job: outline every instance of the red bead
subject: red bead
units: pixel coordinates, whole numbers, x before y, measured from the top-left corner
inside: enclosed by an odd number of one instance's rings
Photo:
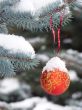
[[[40,81],[42,87],[44,91],[51,95],[60,95],[64,93],[68,88],[70,84],[70,79],[68,73],[58,70],[60,69],[56,69],[53,71],[48,71],[50,72],[45,71],[41,74]]]

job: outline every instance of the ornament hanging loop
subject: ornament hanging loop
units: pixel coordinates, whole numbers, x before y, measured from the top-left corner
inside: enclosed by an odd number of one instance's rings
[[[61,46],[61,30],[63,19],[63,17],[61,13],[60,14],[60,19],[59,23],[60,21],[59,26],[57,30],[58,37],[57,35],[58,40],[58,44],[57,53],[59,53]]]
[[[60,33],[61,35],[61,28],[63,20],[63,16],[65,16],[61,13],[60,12],[60,17],[59,26],[57,30],[57,37],[58,43],[57,52],[56,50],[57,54],[58,54],[60,50],[61,44]],[[53,24],[53,19],[51,14],[50,16],[50,20],[49,25],[50,23],[50,29],[51,29],[54,41],[54,43],[55,45],[56,35]]]
[[[53,25],[53,19],[51,14],[50,17],[50,26],[52,33],[54,41],[54,45],[55,43],[55,39],[56,35]]]

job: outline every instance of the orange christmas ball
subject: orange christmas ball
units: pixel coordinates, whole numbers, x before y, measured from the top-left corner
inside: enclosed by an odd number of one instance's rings
[[[42,72],[40,79],[40,81],[41,85],[45,92],[46,92],[51,95],[60,95],[64,93],[68,88],[70,84],[70,79],[68,73],[65,72],[58,69],[54,69],[53,71],[46,71],[46,70]]]

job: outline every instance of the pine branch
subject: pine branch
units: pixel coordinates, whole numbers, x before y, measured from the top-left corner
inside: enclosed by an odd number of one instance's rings
[[[11,76],[15,75],[15,72],[20,71],[25,71],[30,69],[34,69],[32,68],[36,67],[39,63],[40,62],[36,59],[34,50],[29,42],[27,41],[23,38],[18,36],[12,35],[0,34],[0,77]]]
[[[0,76],[1,78],[6,77],[11,77],[15,75],[14,68],[10,61],[7,59],[5,62],[5,59],[0,59]]]
[[[3,33],[8,34],[8,30],[5,23],[1,23],[0,26],[0,33]]]
[[[0,55],[0,59],[4,59],[7,60],[8,59],[14,61],[18,61],[22,62],[26,61],[27,62],[31,62],[33,60],[29,58],[21,58],[11,55]]]
[[[59,8],[54,9],[49,12],[45,13],[45,15],[40,15],[39,18],[44,18],[45,16],[49,16],[55,14],[53,13],[61,12],[64,8],[65,10],[65,4],[62,4],[64,5],[57,7]]]
[[[21,1],[19,0],[2,0],[4,1],[0,1],[0,8],[9,7],[14,5],[18,3],[19,2]]]
[[[38,10],[37,11],[33,16],[32,13],[27,11],[28,12],[16,12],[11,9],[11,7],[2,8],[5,10],[1,13],[1,21],[5,22],[8,24],[6,25],[13,26],[18,26],[16,27],[21,28],[33,31],[34,30],[41,30],[46,29],[46,31],[49,27],[49,24],[50,14],[54,15],[53,16],[53,24],[56,29],[59,24],[59,17],[61,12],[66,11],[64,15],[64,19],[63,26],[68,23],[69,23],[70,20],[69,19],[71,18],[71,14],[70,10],[68,14],[67,10],[68,11],[66,8],[68,7],[68,8],[72,5],[70,4],[74,2],[72,0],[69,4],[68,1],[66,4],[66,2],[61,5],[60,4],[59,2],[55,3],[53,3],[49,5]]]
[[[65,12],[66,10],[66,8],[68,8],[68,5],[62,4],[62,5],[51,10],[47,13],[44,14],[46,15],[42,15],[38,18],[41,20],[43,20],[43,18],[45,22],[45,19],[49,19],[48,20],[48,28],[49,26],[50,15],[52,15],[53,19],[53,24],[55,28],[58,28],[60,21],[59,21],[61,13],[63,13],[63,17],[62,15],[63,19],[63,21],[62,26],[66,25],[70,22],[72,17],[72,13],[71,12],[67,13]],[[45,12],[45,8],[44,11],[42,12]],[[71,7],[71,4],[70,5]],[[68,10],[68,11],[69,11],[70,10]],[[47,27],[46,26],[46,28],[47,28]]]
[[[64,0],[64,2],[70,4],[76,2],[76,0]]]
[[[32,59],[29,57],[25,57],[27,58],[21,57],[19,55],[19,57],[15,55],[0,55],[0,60],[5,60],[5,61],[9,60],[11,63],[11,65],[12,63],[15,69],[13,70],[17,71],[18,70],[19,71],[21,69],[23,71],[30,69],[33,69],[35,66],[36,68],[39,63],[38,59],[34,58]],[[18,65],[17,67],[17,62],[20,62]],[[24,56],[26,55],[21,55]],[[18,54],[20,54],[19,52]],[[24,63],[25,63],[25,64],[24,65]]]

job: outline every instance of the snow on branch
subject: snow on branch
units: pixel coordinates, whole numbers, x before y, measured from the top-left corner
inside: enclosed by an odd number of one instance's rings
[[[20,0],[20,2],[16,5],[11,8],[15,11],[24,12],[32,12],[30,13],[34,14],[40,9],[44,7],[45,7],[51,3],[57,2],[58,0],[47,0],[48,1],[44,0]],[[61,0],[59,0],[59,1],[63,1]]]
[[[24,38],[20,36],[12,35],[0,34],[0,47],[2,47],[7,50],[11,53],[18,53],[31,54],[30,58],[31,57],[32,58],[35,54],[35,52],[33,48],[29,42],[24,39]]]
[[[0,15],[1,21],[6,22],[7,25],[12,26],[17,26],[19,28],[27,29],[32,31],[35,30],[41,30],[46,29],[46,31],[49,27],[49,24],[50,14],[53,14],[53,26],[54,24],[55,28],[57,28],[59,24],[59,17],[61,12],[65,13],[64,16],[63,26],[64,25],[65,25],[69,23],[71,17],[71,13],[69,8],[69,4],[65,2],[62,0],[38,0],[40,1],[36,0],[19,0],[21,1],[17,1],[17,3],[11,3],[14,5],[10,5],[6,3],[4,4],[6,5],[2,5],[0,4],[2,8],[1,7],[0,13],[1,17]],[[58,8],[58,12],[55,13],[53,10],[57,10]]]
[[[0,76],[10,76],[15,74],[15,71],[24,71],[31,68],[35,67],[38,63],[38,61],[35,57],[35,52],[33,48],[29,42],[27,41],[21,36],[12,35],[0,34]]]

